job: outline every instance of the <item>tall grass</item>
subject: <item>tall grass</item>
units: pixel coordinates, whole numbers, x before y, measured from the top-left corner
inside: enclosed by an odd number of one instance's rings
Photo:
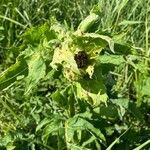
[[[9,66],[15,60],[12,49],[13,46],[17,46],[21,44],[20,35],[26,31],[26,29],[34,26],[38,26],[48,21],[51,17],[55,17],[59,22],[67,24],[69,28],[76,29],[81,20],[83,20],[90,12],[90,11],[95,4],[97,5],[97,11],[100,16],[100,20],[97,32],[102,33],[108,34],[113,37],[115,42],[122,43],[130,43],[133,47],[138,47],[137,49],[144,57],[142,58],[148,58],[150,54],[150,38],[149,34],[150,26],[150,0],[134,0],[136,1],[128,0],[91,0],[93,1],[85,0],[19,0],[1,0],[0,3],[0,72]],[[42,117],[50,115],[48,114],[50,109],[57,111],[59,111],[57,107],[52,105],[50,100],[44,97],[38,95],[38,91],[35,90],[31,96],[32,97],[27,97],[23,96],[23,91],[24,83],[17,82],[19,83],[15,83],[14,89],[6,90],[0,98],[0,109],[2,109],[0,116],[0,130],[2,130],[6,133],[19,127],[19,130],[26,129],[28,133],[33,132],[27,128],[28,125],[32,125],[33,120],[39,119],[38,116],[31,116],[30,114],[36,106],[37,111],[45,110],[42,112]],[[135,80],[135,76],[131,75],[130,71],[138,73],[132,68],[127,64],[123,68],[120,72],[119,68],[118,68],[121,78],[117,80],[121,83],[118,88],[118,92],[123,90],[126,91],[130,83]],[[22,126],[16,118],[16,114],[24,119],[24,122],[22,122]],[[47,83],[43,82],[41,86],[47,86]],[[148,67],[148,62],[146,62],[144,67]],[[127,83],[123,82],[126,78]],[[23,139],[26,140],[30,139]]]
[[[135,1],[125,0],[114,0],[110,1],[100,0],[94,0],[89,2],[88,0],[72,0],[74,1],[66,0],[38,0],[40,1],[34,0],[30,1],[30,0],[25,1],[23,0],[16,0],[14,1],[10,0],[6,1],[2,0],[0,3],[0,26],[4,26],[4,32],[5,38],[2,43],[1,43],[3,47],[10,46],[18,42],[17,40],[19,35],[28,27],[29,27],[41,24],[54,15],[62,24],[65,20],[69,26],[77,27],[79,23],[89,12],[93,5],[98,3],[98,8],[100,11],[101,21],[99,25],[100,30],[105,31],[111,32],[113,34],[124,34],[125,36],[124,40],[132,42],[136,46],[143,47],[145,44],[144,40],[146,34],[143,34],[146,32],[145,27],[145,21],[147,15],[147,21],[149,25],[150,19],[149,15],[150,11],[150,0],[139,0]]]

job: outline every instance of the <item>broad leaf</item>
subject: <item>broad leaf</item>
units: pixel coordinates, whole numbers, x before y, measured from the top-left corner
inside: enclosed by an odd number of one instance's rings
[[[101,102],[106,103],[108,98],[107,94],[106,93],[106,89],[104,83],[103,85],[103,80],[101,72],[99,68],[95,68],[95,73],[94,71],[93,77],[92,79],[88,78],[86,78],[86,77],[82,79],[75,83],[76,87],[76,93],[78,98],[86,100],[92,104],[95,105],[95,106],[100,104]]]
[[[109,103],[106,105],[108,106],[102,105],[99,107],[94,108],[94,112],[100,117],[104,118],[108,120],[112,120],[110,121],[114,120],[118,120],[119,119],[118,108],[118,107],[113,104]]]
[[[32,87],[33,87],[38,83],[40,79],[44,77],[46,72],[46,66],[44,61],[42,57],[40,52],[38,51],[36,52],[27,60],[29,71],[28,75],[26,79],[27,82],[26,93],[30,91]]]
[[[104,35],[102,35],[95,33],[90,33],[76,34],[75,32],[74,37],[74,42],[80,49],[84,49],[89,52],[92,52],[90,53],[94,56],[97,56],[98,53],[100,53],[100,51],[108,45],[111,51],[114,52],[114,44],[113,40],[109,37]]]
[[[24,43],[27,44],[31,44],[33,46],[38,46],[41,41],[46,38],[47,38],[47,40],[55,39],[56,37],[55,33],[52,29],[51,31],[50,28],[48,24],[44,24],[44,25],[38,27],[37,25],[37,27],[33,27],[27,30],[22,36],[23,40],[24,38]]]

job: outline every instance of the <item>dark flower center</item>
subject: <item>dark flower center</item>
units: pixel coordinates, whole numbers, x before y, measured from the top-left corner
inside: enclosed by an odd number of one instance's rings
[[[84,51],[80,51],[76,54],[75,54],[74,58],[77,64],[78,68],[83,68],[87,66],[88,64],[88,56]]]

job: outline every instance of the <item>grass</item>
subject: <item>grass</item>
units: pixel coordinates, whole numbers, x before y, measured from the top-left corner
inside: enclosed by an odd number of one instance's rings
[[[114,149],[118,150],[124,148],[124,150],[133,149],[137,150],[149,148],[149,130],[150,116],[149,112],[150,100],[150,96],[148,92],[150,80],[149,77],[149,61],[150,49],[149,37],[150,23],[150,0],[141,0],[134,1],[126,0],[113,0],[109,1],[103,0],[94,0],[90,2],[87,0],[38,0],[32,0],[32,2],[29,0],[6,0],[8,1],[0,0],[0,73],[12,64],[14,64],[19,52],[14,50],[17,47],[22,46],[23,42],[21,35],[29,28],[42,25],[46,22],[50,22],[51,18],[54,17],[62,24],[70,30],[75,30],[79,24],[90,12],[93,7],[94,6],[100,18],[97,30],[95,32],[102,34],[109,35],[117,43],[126,45],[126,43],[132,47],[133,51],[131,55],[120,54],[114,55],[111,57],[109,66],[105,66],[104,61],[102,66],[107,72],[103,74],[107,82],[106,86],[110,96],[110,100],[113,99],[114,101],[109,101],[107,109],[103,105],[100,111],[92,108],[88,103],[78,100],[78,104],[75,103],[77,115],[82,116],[78,120],[85,118],[89,123],[87,127],[90,131],[88,134],[86,130],[82,133],[78,132],[74,134],[76,142],[77,144],[77,139],[82,137],[82,141],[87,140],[84,144],[91,148],[100,148],[98,145],[99,141],[93,130],[95,129],[99,129],[99,124],[104,132],[108,143],[107,149]],[[49,130],[51,125],[55,127],[55,122],[59,121],[59,115],[62,116],[62,121],[59,126],[66,124],[71,127],[75,118],[70,117],[69,121],[66,121],[67,115],[66,107],[60,107],[56,101],[52,101],[50,95],[56,90],[64,89],[66,85],[59,76],[56,80],[50,80],[51,74],[48,76],[41,80],[29,95],[24,95],[24,90],[26,86],[26,80],[20,80],[8,88],[3,91],[0,91],[0,109],[2,110],[0,113],[0,149],[14,150],[19,150],[23,148],[28,149],[39,149],[43,150],[60,148],[60,145],[66,149],[63,132],[65,131],[63,129],[58,131],[59,137],[54,132],[49,138],[54,140],[54,144],[52,143],[48,144],[40,139],[46,140],[46,137],[42,131],[36,132],[36,127],[44,120],[48,118],[51,123],[49,126],[46,122],[43,126],[44,133]],[[124,118],[120,119],[116,119],[113,115],[112,110],[116,110]],[[113,69],[112,65],[114,62],[115,58],[119,58],[117,64]],[[52,122],[53,118],[49,118],[56,115],[57,121]],[[92,135],[95,135],[94,139],[86,139]],[[120,62],[122,58],[125,58],[125,63]],[[101,149],[107,148],[102,144]],[[116,98],[118,105],[114,105]],[[127,108],[125,102],[129,101]],[[93,118],[90,118],[91,112]],[[91,125],[94,129],[90,129]],[[102,117],[101,113],[105,115]],[[112,67],[111,71],[109,67]],[[66,91],[62,91],[66,94]],[[75,147],[79,146],[71,145]],[[106,67],[108,67],[108,72]]]

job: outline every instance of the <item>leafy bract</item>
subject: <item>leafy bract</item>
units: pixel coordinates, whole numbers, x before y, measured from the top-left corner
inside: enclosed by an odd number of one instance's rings
[[[64,44],[63,46],[62,44],[62,49],[59,49],[59,48],[55,50],[53,57],[53,59],[51,63],[51,66],[56,69],[57,68],[57,64],[63,64],[64,71],[64,75],[66,75],[66,78],[68,74],[69,77],[67,78],[69,79],[71,79],[71,76],[69,76],[70,71],[71,72],[75,73],[76,74],[80,75],[79,68],[78,70],[77,65],[74,59],[74,55],[73,52],[70,51],[66,44]],[[68,73],[67,75],[67,71]]]
[[[106,104],[108,97],[106,92],[106,88],[103,82],[103,79],[101,69],[100,70],[99,66],[95,66],[94,69],[94,71],[92,79],[89,78],[85,76],[85,77],[79,80],[77,81],[79,82],[75,82],[76,90],[77,97],[80,99],[88,101],[89,103],[94,105],[96,106],[100,104],[102,102]]]

